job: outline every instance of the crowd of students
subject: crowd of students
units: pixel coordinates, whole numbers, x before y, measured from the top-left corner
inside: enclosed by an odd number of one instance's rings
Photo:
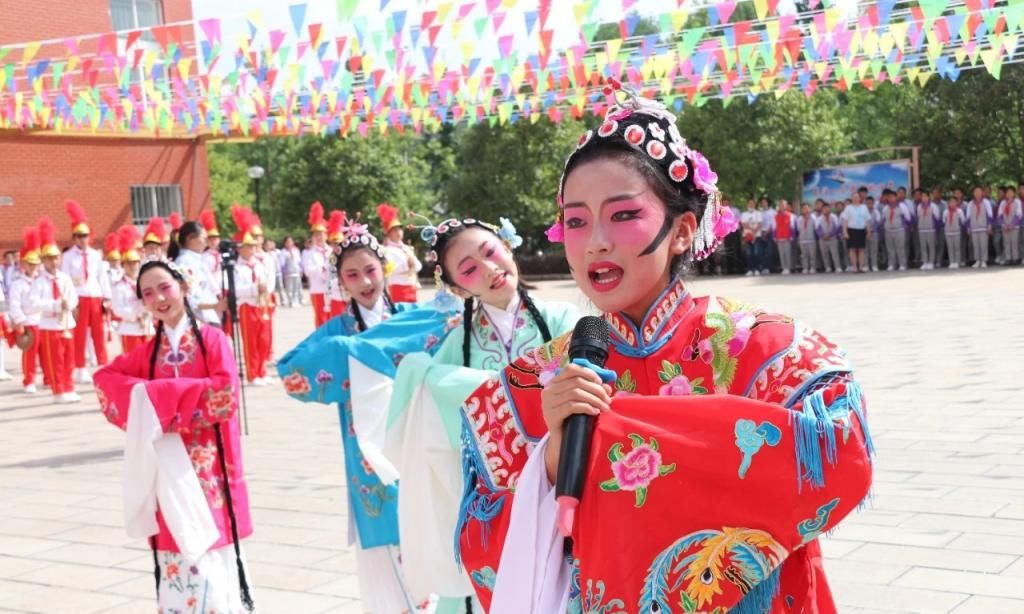
[[[792,207],[784,199],[773,205],[767,197],[747,200],[744,212],[740,213],[741,226],[726,244],[734,250],[732,256],[741,256],[747,277],[778,272],[785,275],[793,273],[905,271],[912,267],[925,271],[941,268],[957,269],[969,265],[975,268],[984,268],[991,264],[1020,265],[1024,239],[1021,234],[1022,206],[1017,186],[1005,186],[994,198],[989,188],[976,187],[968,197],[959,188],[946,195],[938,187],[930,192],[916,188],[909,198],[905,188],[883,189],[877,201],[865,186],[846,199],[829,202],[822,199]]]

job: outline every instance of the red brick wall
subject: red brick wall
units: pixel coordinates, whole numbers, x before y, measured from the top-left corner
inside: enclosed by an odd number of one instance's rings
[[[0,197],[12,197],[14,206],[0,206],[0,250],[15,247],[20,241],[22,226],[36,224],[41,215],[49,215],[55,220],[62,243],[70,240],[70,228],[63,204],[66,197],[78,200],[87,211],[94,236],[93,245],[101,245],[103,235],[131,220],[130,186],[138,184],[177,184],[181,186],[185,219],[194,218],[200,210],[211,205],[205,146],[199,141],[26,136],[10,132],[0,134]],[[113,30],[108,0],[0,0],[0,45],[105,33]],[[164,22],[171,23],[191,20],[191,0],[163,0]],[[61,42],[41,47],[36,59],[68,54]],[[95,52],[96,38],[80,42],[79,51],[84,58]],[[181,30],[187,46],[192,39],[193,29],[188,25]],[[16,51],[7,60],[20,62],[20,52]],[[79,87],[80,74],[76,74],[74,84]]]
[[[73,137],[20,137],[16,139],[0,139],[0,196],[13,197],[14,206],[0,206],[0,248],[7,249],[19,244],[23,226],[35,224],[42,215],[50,215],[57,226],[61,242],[70,241],[70,227],[63,203],[68,197],[78,200],[86,210],[96,245],[106,233],[131,220],[130,186],[138,184],[177,184],[181,186],[185,219],[194,219],[200,210],[211,206],[206,150],[204,144],[197,140],[92,139]]]
[[[112,31],[113,27],[109,11],[109,0],[3,0],[0,5],[0,45],[64,38],[70,36],[105,33]],[[191,0],[162,0],[165,24],[192,19]],[[187,33],[191,38],[191,27]],[[41,52],[39,57],[46,57]]]

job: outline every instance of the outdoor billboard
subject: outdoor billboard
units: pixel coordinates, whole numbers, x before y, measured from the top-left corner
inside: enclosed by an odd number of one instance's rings
[[[911,160],[892,160],[887,161],[822,168],[804,173],[803,178],[802,198],[804,202],[812,203],[819,198],[832,202],[849,198],[862,186],[867,187],[869,195],[879,198],[883,189],[888,188],[895,190],[900,187],[911,188]]]

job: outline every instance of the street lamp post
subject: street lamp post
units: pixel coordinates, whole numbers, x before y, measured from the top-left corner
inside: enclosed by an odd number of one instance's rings
[[[264,177],[265,173],[265,169],[262,167],[257,165],[248,168],[248,175],[254,182],[255,200],[254,209],[256,214],[260,215],[260,196],[259,183],[260,179]]]

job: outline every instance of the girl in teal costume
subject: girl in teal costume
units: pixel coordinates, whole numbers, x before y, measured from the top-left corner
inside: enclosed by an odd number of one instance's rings
[[[426,603],[412,599],[405,585],[399,558],[397,471],[381,455],[391,379],[402,356],[419,351],[428,356],[436,352],[444,336],[461,323],[457,313],[436,309],[432,306],[394,305],[386,294],[384,253],[375,239],[360,225],[352,225],[335,258],[339,282],[352,297],[348,310],[324,324],[279,361],[278,369],[288,394],[304,402],[337,403],[349,499],[350,542],[355,544],[363,611],[373,614],[394,614],[419,611]]]
[[[455,563],[452,544],[463,490],[460,407],[467,396],[488,378],[530,349],[571,330],[579,316],[574,306],[564,303],[534,301],[522,284],[511,251],[523,241],[505,218],[500,228],[474,219],[452,220],[424,228],[421,236],[431,245],[438,288],[448,287],[465,302],[462,325],[450,333],[433,356],[426,352],[408,354],[399,367],[392,396],[385,456],[396,465],[403,478],[399,488],[399,522],[402,539],[403,566],[411,593],[418,601],[439,594],[438,614],[482,612],[479,604],[473,605],[473,590],[467,574]]]

